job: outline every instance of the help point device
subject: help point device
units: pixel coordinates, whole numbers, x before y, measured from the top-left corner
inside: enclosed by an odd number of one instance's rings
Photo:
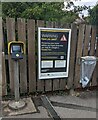
[[[15,60],[22,59],[23,59],[23,55],[25,54],[25,44],[21,41],[11,41],[13,42],[9,42],[8,45],[8,54],[12,56],[10,57]]]
[[[14,65],[14,85],[15,89],[14,90],[15,96],[15,100],[11,101],[10,101],[8,105],[9,105],[9,108],[16,110],[17,110],[24,107],[25,105],[26,107],[26,102],[20,99],[19,90],[19,60],[23,59],[23,57],[25,53],[25,44],[21,41],[11,41],[13,42],[9,42],[8,45],[8,55],[12,57],[10,58],[12,58],[14,62],[13,61]]]

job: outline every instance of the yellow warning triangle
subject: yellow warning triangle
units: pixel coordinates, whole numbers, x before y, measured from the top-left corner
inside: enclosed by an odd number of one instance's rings
[[[66,35],[63,35],[60,40],[63,41],[67,41],[66,37],[64,36]]]

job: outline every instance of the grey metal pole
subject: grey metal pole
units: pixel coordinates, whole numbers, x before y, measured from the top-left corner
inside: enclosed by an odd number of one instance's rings
[[[15,101],[19,101],[20,97],[19,92],[19,61],[17,60],[15,61],[14,62],[14,87],[15,97]]]
[[[14,88],[15,96],[15,100],[11,101],[10,101],[8,105],[9,105],[9,108],[16,110],[17,110],[26,106],[26,102],[25,101],[20,99],[19,88],[19,61],[17,60],[15,61],[14,62]]]

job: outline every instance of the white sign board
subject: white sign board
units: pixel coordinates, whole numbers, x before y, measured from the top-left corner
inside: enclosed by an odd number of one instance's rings
[[[70,53],[70,49],[71,33],[71,29],[52,28],[47,28],[39,27],[38,30],[38,78],[41,79],[57,78],[61,78],[68,77],[69,61]]]

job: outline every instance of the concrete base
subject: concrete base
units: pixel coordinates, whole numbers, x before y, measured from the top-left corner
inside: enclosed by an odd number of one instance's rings
[[[3,101],[3,107],[4,105],[3,112],[3,116],[11,116],[24,114],[33,113],[37,112],[37,111],[33,102],[31,99],[32,98],[25,98],[20,100],[25,101],[26,105],[26,106],[21,109],[15,109],[17,110],[11,109],[10,109],[8,104],[9,104],[10,101]],[[11,105],[12,107],[12,103],[13,103],[12,101]]]
[[[10,101],[8,105],[10,109],[16,110],[23,109],[24,109],[25,105],[26,107],[26,102],[22,100],[17,101],[13,100],[15,101]]]

